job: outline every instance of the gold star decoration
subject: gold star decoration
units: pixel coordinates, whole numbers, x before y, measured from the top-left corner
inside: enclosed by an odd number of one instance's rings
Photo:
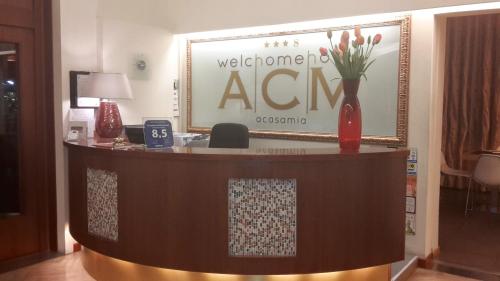
[[[266,41],[264,45],[265,45],[265,48],[268,48],[270,44],[270,43]]]
[[[283,40],[283,46],[286,47],[287,47],[288,43],[289,42],[285,40],[284,42]]]
[[[279,42],[277,41],[274,42],[274,47],[279,47]]]

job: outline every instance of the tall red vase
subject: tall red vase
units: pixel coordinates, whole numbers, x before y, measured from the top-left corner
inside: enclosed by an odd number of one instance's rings
[[[117,104],[114,102],[106,101],[102,101],[101,100],[96,119],[95,128],[98,135],[102,138],[115,138],[121,135],[123,126],[119,110]]]
[[[361,139],[362,123],[361,110],[358,98],[357,97],[360,81],[359,79],[354,80],[344,79],[342,81],[343,85],[344,95],[339,113],[338,133],[340,149],[345,150],[359,150]]]

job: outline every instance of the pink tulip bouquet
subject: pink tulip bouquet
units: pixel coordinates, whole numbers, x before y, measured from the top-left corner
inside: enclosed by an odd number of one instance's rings
[[[362,75],[366,79],[365,72],[376,59],[370,60],[370,56],[375,45],[379,44],[382,38],[382,34],[377,34],[372,38],[371,34],[367,40],[361,35],[361,28],[357,25],[354,30],[355,36],[356,38],[349,43],[349,32],[343,31],[339,44],[333,44],[332,39],[332,30],[327,31],[327,36],[330,41],[331,47],[329,51],[334,63],[342,78],[351,80],[360,79]],[[321,55],[328,56],[328,50],[321,46],[320,51]]]

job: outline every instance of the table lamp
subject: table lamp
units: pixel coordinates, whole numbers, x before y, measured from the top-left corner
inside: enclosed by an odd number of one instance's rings
[[[80,96],[101,98],[100,105],[96,116],[95,129],[99,137],[104,138],[115,138],[120,136],[123,127],[121,117],[116,102],[107,99],[132,99],[133,97],[129,81],[126,74],[118,73],[91,73],[88,78],[87,91]]]

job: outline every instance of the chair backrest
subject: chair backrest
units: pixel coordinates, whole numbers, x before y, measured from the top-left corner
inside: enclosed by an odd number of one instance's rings
[[[249,148],[249,134],[248,129],[245,125],[233,123],[220,123],[215,125],[212,129],[210,137],[209,146],[211,148]]]
[[[500,186],[500,155],[485,154],[481,154],[474,170],[473,176],[474,180],[480,183],[487,186]]]

